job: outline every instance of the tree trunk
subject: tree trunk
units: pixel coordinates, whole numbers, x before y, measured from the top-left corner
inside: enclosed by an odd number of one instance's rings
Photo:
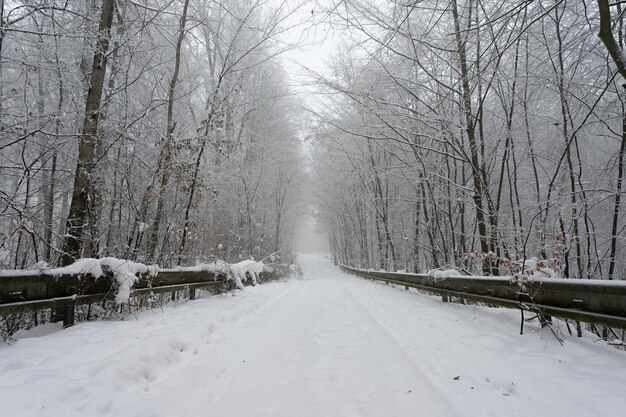
[[[186,25],[189,0],[185,0],[179,26],[179,31],[176,45],[174,73],[170,82],[168,93],[167,123],[166,128],[166,138],[163,150],[163,155],[161,159],[161,179],[155,216],[151,226],[148,240],[147,261],[153,260],[158,242],[160,225],[162,220],[165,197],[170,175],[170,166],[173,155],[173,145],[174,139],[173,134],[175,127],[173,112],[177,82],[180,69],[180,64],[182,52],[182,46],[186,33]]]
[[[568,127],[571,121],[567,108],[568,107],[565,84],[565,67],[563,55],[563,41],[561,33],[561,22],[562,14],[559,14],[559,9],[555,7],[555,17],[557,44],[557,53],[558,67],[556,68],[562,120],[562,133],[566,148],[566,159],[569,173],[570,197],[573,229],[572,241],[573,239],[576,252],[577,278],[583,278],[583,265],[579,235],[579,225],[577,203],[577,196],[576,183],[574,173]],[[566,264],[569,264],[569,256],[570,248],[565,250]],[[562,223],[561,231],[565,240],[565,228]],[[576,140],[574,131],[574,140]],[[567,248],[567,241],[565,245]],[[569,277],[567,273],[565,276]]]
[[[609,3],[609,0],[598,0],[598,4],[600,21],[600,25],[599,36],[607,49],[620,74],[626,81],[626,56],[613,35],[612,30],[612,22]]]
[[[622,113],[622,136],[620,146],[617,157],[618,167],[617,181],[613,209],[613,214],[611,230],[611,236],[610,261],[608,275],[608,279],[613,279],[615,271],[618,233],[618,225],[620,210],[620,206],[624,173],[624,156],[626,152],[626,109],[623,108]]]
[[[68,265],[81,256],[84,243],[85,227],[91,221],[88,210],[89,198],[89,191],[92,187],[94,149],[98,132],[99,112],[106,71],[107,52],[109,48],[110,33],[114,12],[115,0],[103,0],[103,5],[100,20],[98,37],[94,57],[86,103],[81,140],[79,146],[73,190],[63,246],[64,252],[59,261],[60,265]]]
[[[485,217],[485,211],[483,201],[483,185],[481,175],[481,168],[479,160],[479,147],[476,138],[472,101],[471,90],[469,82],[469,73],[467,61],[466,46],[465,42],[462,38],[457,2],[456,0],[452,0],[451,7],[454,20],[455,35],[460,66],[462,82],[462,95],[467,135],[470,148],[470,162],[472,170],[472,176],[474,188],[473,198],[476,209],[476,213],[481,251],[486,254],[490,250],[489,239]],[[483,268],[485,273],[492,273],[491,262],[486,262]]]

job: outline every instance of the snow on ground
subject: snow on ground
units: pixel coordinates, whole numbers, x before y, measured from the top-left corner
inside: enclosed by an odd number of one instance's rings
[[[230,294],[191,301],[116,322],[88,322],[55,333],[54,325],[26,334],[12,346],[0,346],[0,416],[126,416],[130,417],[265,416],[281,417],[368,416],[388,417],[415,416],[597,416],[620,415],[626,407],[626,354],[589,338],[568,337],[563,347],[549,333],[529,326],[525,335],[518,335],[519,312],[443,303],[437,298],[345,275],[322,257],[302,256],[304,279],[245,288]]]

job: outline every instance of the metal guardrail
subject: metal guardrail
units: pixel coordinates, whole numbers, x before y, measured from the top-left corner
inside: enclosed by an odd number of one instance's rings
[[[537,279],[529,281],[526,292],[520,293],[516,285],[511,284],[508,278],[500,277],[474,277],[454,276],[443,278],[436,278],[430,275],[366,270],[340,265],[341,269],[349,273],[370,279],[398,284],[445,296],[450,296],[505,307],[536,311],[545,315],[626,329],[626,281],[617,281],[566,279]]]
[[[64,327],[74,325],[75,306],[102,302],[115,299],[116,284],[112,272],[105,272],[104,276],[97,278],[89,274],[69,274],[53,275],[44,273],[36,274],[17,274],[13,276],[0,276],[0,315],[12,314],[49,309],[53,310],[56,317],[63,320]],[[234,289],[236,285],[223,273],[201,271],[197,272],[169,270],[162,270],[156,275],[138,274],[138,280],[131,289],[131,297],[188,290],[190,299],[195,299],[197,289],[209,289],[222,292]],[[288,272],[276,268],[271,272],[263,272],[259,278],[260,283],[280,279]],[[252,280],[247,280],[245,284],[250,284]]]

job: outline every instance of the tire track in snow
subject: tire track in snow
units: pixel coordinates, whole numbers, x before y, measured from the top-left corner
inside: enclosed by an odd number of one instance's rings
[[[420,374],[428,377],[427,373],[423,372],[426,371],[417,363],[412,359],[411,355],[404,347],[403,340],[394,332],[390,328],[386,326],[379,320],[379,316],[373,313],[371,309],[350,289],[350,285],[346,285],[346,282],[337,281],[341,286],[344,291],[367,315],[377,326],[388,338],[403,355],[415,370]],[[359,279],[346,274],[345,273],[347,279],[352,280],[357,280]],[[382,287],[382,285],[377,285],[377,283],[369,283],[375,285]]]
[[[284,282],[274,282],[256,287],[247,287],[243,290],[220,295],[225,298],[232,297],[232,303],[239,303],[239,307],[234,314],[227,315],[216,320],[209,321],[201,337],[202,343],[194,348],[193,359],[188,360],[178,368],[173,368],[159,375],[159,381],[150,387],[150,398],[171,398],[173,403],[180,399],[170,390],[174,386],[187,386],[184,403],[162,410],[154,411],[155,416],[185,415],[187,409],[195,410],[199,404],[205,402],[207,398],[215,388],[202,383],[190,385],[189,381],[206,381],[206,377],[212,373],[219,378],[223,373],[219,365],[212,361],[221,343],[229,339],[231,333],[236,333],[240,327],[244,326],[273,305],[279,302],[293,290],[294,281],[286,281]],[[259,298],[258,292],[262,293],[261,300],[253,300],[247,305],[246,298],[251,297]],[[263,298],[267,294],[271,294],[269,298]],[[191,416],[198,417],[196,413]],[[177,388],[176,393],[180,392]]]
[[[342,273],[342,284],[372,316],[403,348],[413,362],[444,395],[451,407],[460,415],[487,417],[498,416],[606,415],[612,404],[624,403],[624,399],[617,396],[614,388],[623,380],[623,353],[595,345],[593,336],[588,340],[569,337],[564,347],[559,344],[550,335],[528,324],[525,334],[521,336],[515,331],[518,325],[518,311],[456,304],[442,304],[438,298],[355,277]],[[588,396],[589,392],[597,392],[593,400]]]
[[[317,274],[305,272],[305,280],[296,282],[288,297],[282,297],[230,331],[223,343],[215,345],[210,368],[221,368],[218,373],[207,378],[206,398],[195,403],[185,415],[192,417],[204,412],[223,417],[232,415],[279,416],[413,416],[449,416],[453,415],[430,383],[411,367],[406,357],[371,318],[367,312],[352,301],[351,297],[335,279],[327,279]]]
[[[388,299],[387,295],[393,295],[394,306],[397,306],[399,301],[398,295],[404,295],[403,292],[398,293],[399,289],[395,287],[386,285],[379,282],[373,282],[355,277],[342,271],[335,269],[333,272],[338,279],[333,279],[332,282],[338,284],[344,292],[367,316],[378,328],[387,340],[393,343],[396,349],[400,352],[416,373],[424,377],[443,398],[446,394],[441,389],[447,388],[447,384],[444,383],[438,378],[431,376],[432,366],[426,366],[414,359],[415,353],[407,350],[405,346],[410,345],[414,346],[398,333],[392,330],[392,326],[387,325],[381,318],[379,313],[374,313],[371,305],[363,301],[359,295],[355,294],[355,290],[363,292],[362,288],[366,288],[369,290],[379,290],[375,297],[370,297],[370,302],[378,303],[380,305]],[[412,306],[415,306],[416,299],[408,300]],[[396,323],[400,318],[394,317],[389,320]],[[385,293],[383,299],[379,297]]]

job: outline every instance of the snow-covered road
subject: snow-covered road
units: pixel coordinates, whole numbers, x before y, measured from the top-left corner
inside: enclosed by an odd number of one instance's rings
[[[123,322],[90,322],[43,336],[23,338],[11,346],[0,346],[0,416],[142,416],[290,417],[413,416],[599,416],[620,415],[626,408],[626,354],[611,348],[587,335],[584,339],[568,337],[563,347],[547,332],[529,326],[525,335],[518,335],[518,312],[441,303],[439,299],[345,275],[320,256],[301,256],[305,279],[246,288],[231,294],[195,300],[155,312],[144,312]]]

